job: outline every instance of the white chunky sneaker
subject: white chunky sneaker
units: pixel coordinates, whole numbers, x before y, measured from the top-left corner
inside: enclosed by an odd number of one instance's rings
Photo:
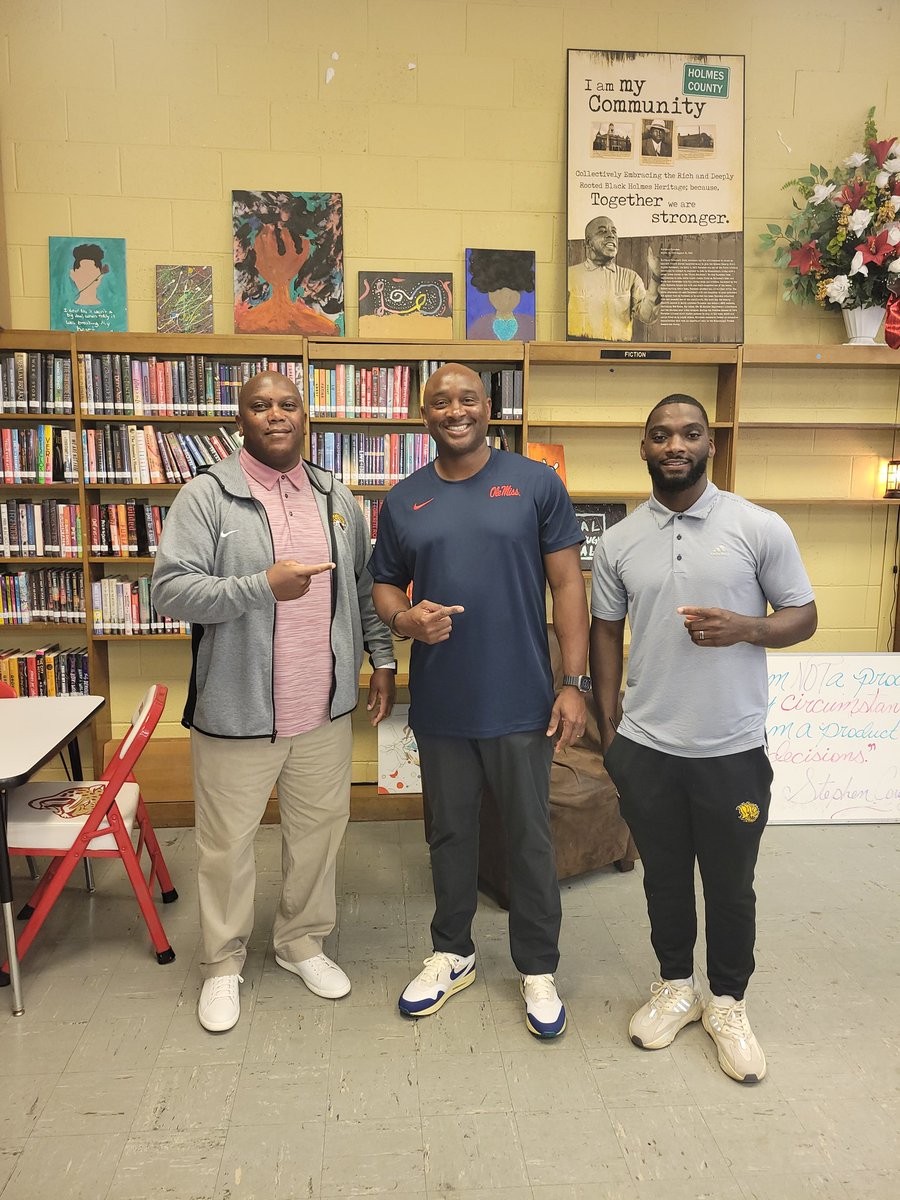
[[[348,994],[351,989],[351,983],[345,972],[323,953],[296,963],[285,960],[276,954],[275,962],[284,969],[300,977],[308,989],[315,994],[326,999],[338,999]]]
[[[716,1045],[719,1064],[724,1072],[733,1079],[745,1084],[752,1084],[761,1081],[766,1074],[767,1066],[765,1055],[748,1021],[744,1000],[731,1002],[730,998],[712,997],[704,1008],[702,1016],[702,1024]]]
[[[416,1018],[433,1014],[452,996],[472,984],[476,978],[475,955],[463,956],[436,951],[424,961],[423,969],[405,988],[398,1001],[399,1010],[405,1016]]]
[[[522,975],[520,981],[520,989],[525,1002],[525,1018],[526,1026],[533,1035],[540,1038],[554,1038],[564,1033],[567,1023],[566,1010],[558,995],[552,973],[539,975]]]
[[[629,1036],[634,1044],[646,1050],[660,1049],[670,1045],[679,1031],[687,1025],[701,1018],[703,1009],[702,996],[692,983],[679,984],[661,979],[651,985],[651,998],[633,1016],[629,1025]]]
[[[239,984],[244,981],[238,974],[230,974],[206,979],[203,984],[198,1004],[198,1018],[202,1027],[211,1032],[224,1032],[234,1027],[240,1016]]]

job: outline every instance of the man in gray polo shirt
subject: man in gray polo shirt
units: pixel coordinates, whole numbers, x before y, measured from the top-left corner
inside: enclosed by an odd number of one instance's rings
[[[682,1027],[699,1018],[717,1046],[719,1064],[729,1076],[743,1083],[757,1083],[766,1072],[766,1059],[746,1017],[744,993],[754,967],[755,915],[754,873],[761,833],[767,821],[772,773],[765,749],[767,694],[766,647],[783,648],[810,638],[818,623],[813,593],[792,533],[780,517],[714,485],[706,476],[707,460],[715,453],[705,409],[689,395],[670,395],[650,412],[640,449],[653,483],[651,498],[602,537],[593,562],[591,669],[606,767],[620,794],[621,809],[641,854],[653,946],[660,963],[660,978],[628,1027],[632,1042],[646,1050],[668,1046]],[[692,975],[697,927],[694,880],[695,859],[703,879],[710,999],[705,1005]],[[616,725],[626,614],[632,629],[622,721]]]

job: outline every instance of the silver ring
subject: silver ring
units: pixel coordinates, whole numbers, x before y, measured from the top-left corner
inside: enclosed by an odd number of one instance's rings
[[[701,629],[697,631],[698,640],[702,641],[705,640],[705,631]]]

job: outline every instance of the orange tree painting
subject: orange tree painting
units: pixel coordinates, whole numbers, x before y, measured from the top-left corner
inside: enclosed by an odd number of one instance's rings
[[[344,307],[342,197],[340,193],[325,193],[233,191],[234,276],[234,324],[236,333],[291,334],[338,336],[344,335]]]

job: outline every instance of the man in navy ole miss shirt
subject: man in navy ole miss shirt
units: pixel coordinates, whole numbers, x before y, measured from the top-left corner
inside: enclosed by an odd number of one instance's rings
[[[549,822],[549,779],[554,740],[564,749],[584,732],[588,619],[578,548],[583,540],[567,493],[556,472],[516,454],[493,450],[485,443],[491,409],[478,374],[451,362],[429,377],[421,414],[437,446],[437,459],[391,489],[379,518],[378,540],[370,562],[375,608],[397,637],[413,639],[410,673],[410,724],[416,736],[430,816],[429,840],[435,898],[432,938],[434,953],[400,997],[400,1011],[413,1018],[429,1015],[475,978],[472,924],[477,905],[479,814],[482,791],[487,783],[501,808],[508,841],[510,888],[509,946],[521,979],[528,1029],[539,1038],[562,1034],[567,1017],[554,987],[561,908]],[[567,684],[554,695],[546,632],[546,587],[548,582]],[[411,581],[415,603],[411,606],[406,592]]]

